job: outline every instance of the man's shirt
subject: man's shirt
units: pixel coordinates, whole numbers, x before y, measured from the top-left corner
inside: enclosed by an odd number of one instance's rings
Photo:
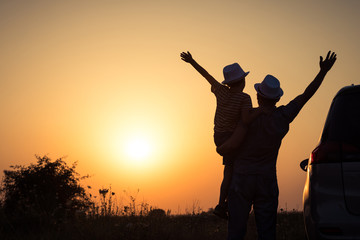
[[[247,174],[276,174],[276,164],[278,153],[282,140],[289,130],[289,126],[301,109],[297,102],[293,100],[285,106],[275,107],[273,111],[267,114],[265,113],[260,114],[253,122],[249,124],[247,134],[238,151],[238,154],[234,164],[234,173]]]

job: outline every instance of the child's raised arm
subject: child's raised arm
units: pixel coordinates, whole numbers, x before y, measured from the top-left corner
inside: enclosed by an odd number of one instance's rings
[[[220,84],[217,80],[213,77],[202,67],[195,61],[189,51],[185,52],[182,52],[180,55],[182,60],[186,62],[191,64],[207,81],[211,84],[211,86],[215,87]]]

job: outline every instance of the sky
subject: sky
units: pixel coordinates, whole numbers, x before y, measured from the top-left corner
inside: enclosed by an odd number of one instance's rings
[[[208,83],[191,66],[180,59],[181,51],[190,51],[196,61],[219,81],[223,81],[222,68],[237,61],[245,71],[249,71],[244,91],[252,97],[253,107],[257,107],[254,84],[262,81],[267,74],[272,74],[280,80],[284,95],[277,105],[284,105],[303,92],[319,71],[319,56],[333,50],[339,58],[316,94],[306,105],[291,125],[279,151],[277,170],[280,193],[279,208],[301,210],[303,188],[306,176],[298,164],[316,147],[332,98],[341,87],[360,83],[357,68],[360,64],[360,33],[358,25],[360,21],[360,0],[281,1],[185,0],[180,1],[106,0],[46,1],[0,0],[0,174],[11,165],[28,165],[35,162],[35,155],[46,155],[53,159],[64,157],[67,163],[78,162],[77,170],[80,174],[92,176],[83,183],[93,185],[93,191],[111,186],[116,195],[126,200],[124,191],[151,205],[178,213],[198,207],[204,210],[216,206],[223,169],[221,157],[216,153],[213,141],[213,122],[216,103]]]

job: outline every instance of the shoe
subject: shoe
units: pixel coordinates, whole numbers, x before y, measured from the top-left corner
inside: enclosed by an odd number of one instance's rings
[[[217,216],[226,220],[228,220],[228,215],[227,210],[224,206],[218,205],[217,205],[214,210],[213,213]]]

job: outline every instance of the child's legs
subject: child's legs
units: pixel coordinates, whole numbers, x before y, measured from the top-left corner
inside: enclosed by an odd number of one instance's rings
[[[225,202],[227,198],[230,182],[231,184],[232,168],[233,170],[232,163],[233,160],[231,156],[227,155],[223,157],[223,163],[224,167],[223,178],[220,189],[219,205],[225,205]],[[215,144],[218,148],[220,146],[228,140],[233,133],[234,132],[214,132],[214,138]]]
[[[231,165],[226,165],[224,166],[223,179],[221,185],[220,191],[219,204],[220,205],[225,205],[225,203],[227,199],[229,188],[231,182],[233,170],[233,166]]]

